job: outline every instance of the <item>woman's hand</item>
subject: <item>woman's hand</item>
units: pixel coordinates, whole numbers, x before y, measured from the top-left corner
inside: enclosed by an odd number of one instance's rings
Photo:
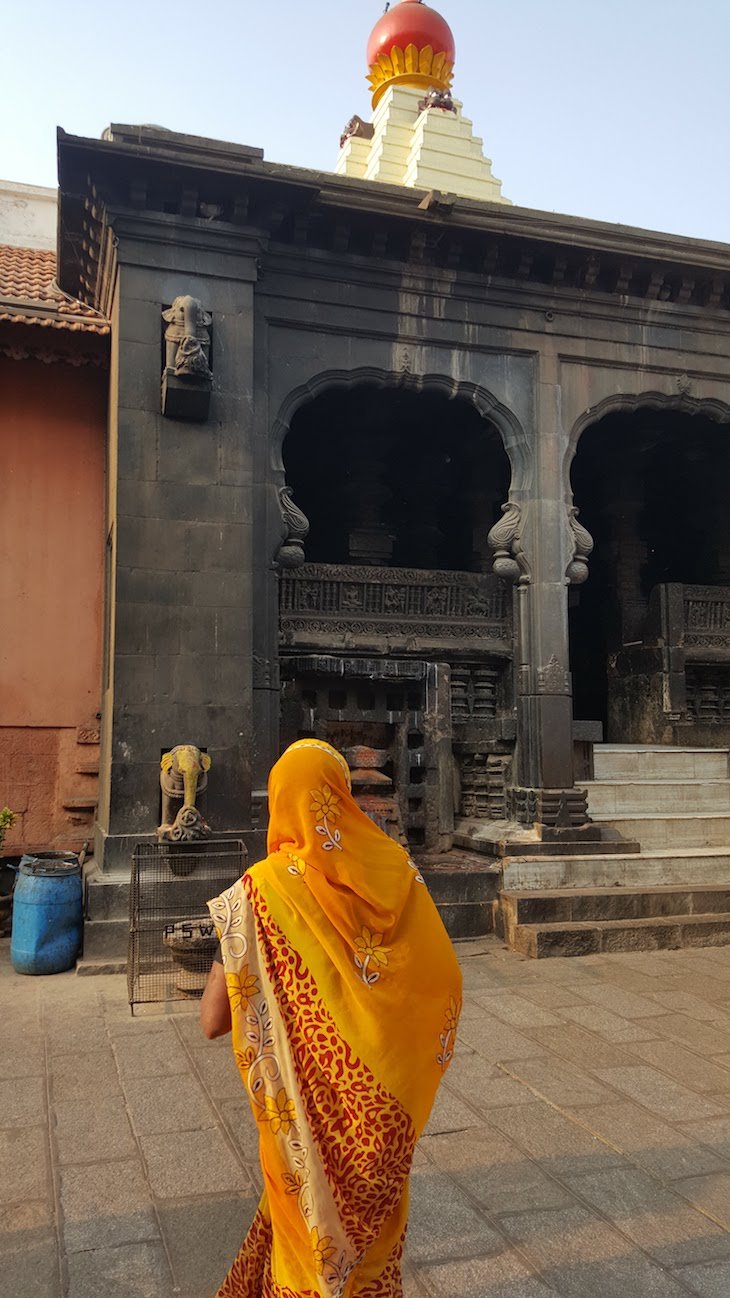
[[[209,972],[200,1005],[200,1026],[207,1039],[213,1039],[226,1034],[231,1030],[231,1016],[224,967],[219,961],[214,961]]]

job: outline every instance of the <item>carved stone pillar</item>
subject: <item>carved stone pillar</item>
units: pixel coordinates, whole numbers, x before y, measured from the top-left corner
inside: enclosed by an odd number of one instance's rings
[[[571,684],[568,643],[567,588],[572,580],[583,580],[592,543],[562,499],[537,498],[526,501],[510,500],[503,508],[503,518],[492,528],[488,540],[494,552],[494,571],[515,583],[515,664],[517,719],[517,743],[515,759],[515,782],[508,799],[510,817],[526,825],[539,825],[543,838],[575,837],[576,827],[586,824],[586,794],[574,787]]]

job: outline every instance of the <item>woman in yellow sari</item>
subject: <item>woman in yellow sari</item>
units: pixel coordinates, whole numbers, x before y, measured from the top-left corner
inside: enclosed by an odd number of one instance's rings
[[[269,782],[268,855],[209,906],[221,943],[222,965],[214,965],[201,1005],[201,1022],[208,1037],[231,1029],[233,1049],[259,1130],[264,1190],[254,1221],[217,1298],[401,1298],[400,1265],[408,1214],[408,1180],[415,1144],[425,1125],[441,1078],[452,1057],[461,997],[461,978],[454,952],[428,891],[406,851],[374,825],[353,800],[347,763],[335,749],[313,738],[294,743],[273,767]]]

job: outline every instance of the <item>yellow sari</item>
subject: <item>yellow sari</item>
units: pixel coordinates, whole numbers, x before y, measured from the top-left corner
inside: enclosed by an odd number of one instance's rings
[[[400,1265],[408,1214],[408,1178],[416,1140],[425,1126],[441,1078],[452,1057],[461,996],[461,977],[453,949],[421,876],[405,850],[376,827],[354,802],[346,760],[327,744],[308,738],[291,746],[273,768],[269,782],[268,856],[209,906],[220,940],[232,1019],[232,1045],[259,1130],[264,1193],[243,1245],[217,1298],[400,1298]]]

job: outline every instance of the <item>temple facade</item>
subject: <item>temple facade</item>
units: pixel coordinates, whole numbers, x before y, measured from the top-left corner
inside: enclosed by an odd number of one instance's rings
[[[585,787],[594,742],[721,747],[730,745],[730,535],[724,503],[730,415],[730,247],[511,206],[452,92],[453,43],[418,0],[400,0],[375,29],[369,50],[374,119],[347,123],[335,175],[269,163],[260,150],[141,126],[112,125],[100,141],[60,134],[60,288],[111,321],[102,715],[97,857],[106,873],[127,869],[131,847],[158,824],[160,755],[185,740],[212,756],[207,815],[217,830],[256,842],[257,817],[268,769],[286,743],[301,735],[320,735],[347,752],[363,797],[375,800],[385,821],[425,853],[525,839],[567,855],[603,835],[588,819]]]

